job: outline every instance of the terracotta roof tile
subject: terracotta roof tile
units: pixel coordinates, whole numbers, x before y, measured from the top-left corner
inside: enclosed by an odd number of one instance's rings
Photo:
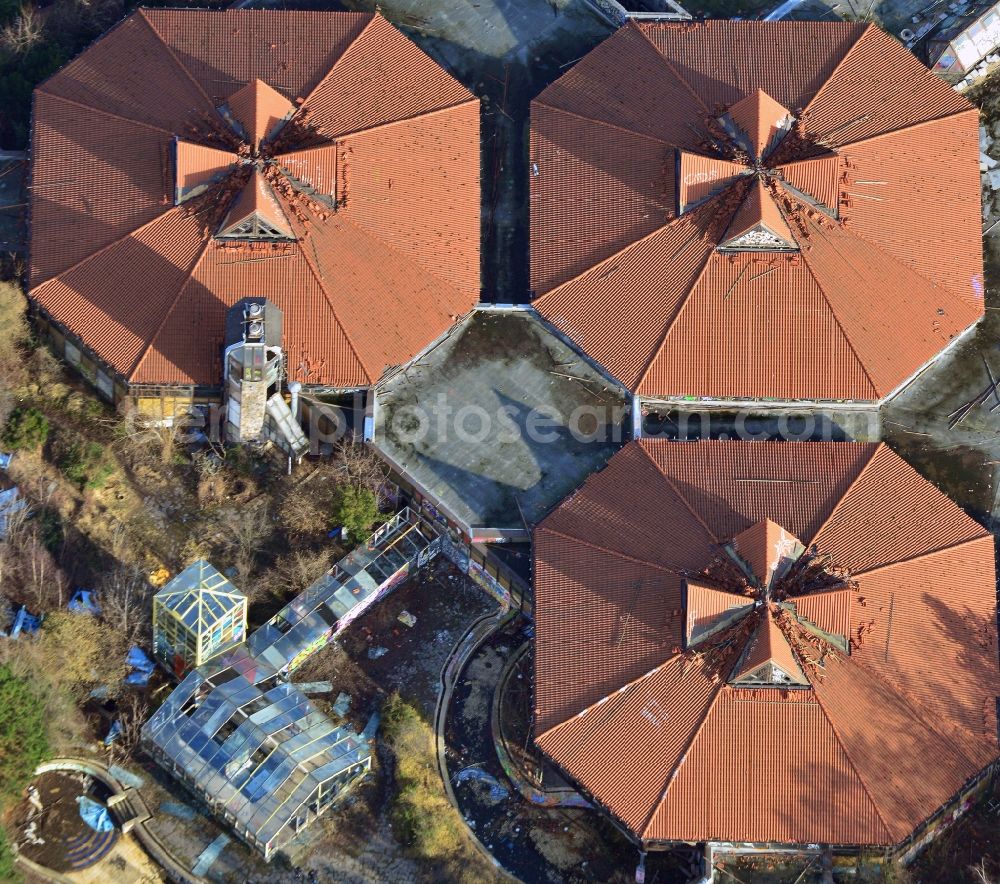
[[[134,15],[127,18],[40,86],[39,94],[57,95],[87,107],[131,120],[158,126],[172,133],[185,134],[181,131],[196,115],[213,112],[213,104],[176,58],[171,54],[143,15]]]
[[[173,183],[170,168],[171,137],[170,133],[113,117],[103,117],[39,91],[35,97],[32,145],[31,227],[30,282],[34,287],[167,211],[172,203]]]
[[[115,369],[127,376],[156,333],[162,319],[170,310],[205,247],[201,222],[179,207],[169,211],[135,232],[98,251],[68,271],[33,290],[32,297],[51,315],[57,318],[73,317],[75,325],[94,349]],[[137,280],[141,280],[141,309],[121,310],[121,295],[135,290]]]
[[[979,310],[984,292],[979,179],[966,172],[978,164],[978,110],[969,109],[949,117],[850,145],[850,169],[843,187],[848,204],[840,209],[850,231],[875,243],[937,285],[975,304]],[[947,206],[947,225],[938,222],[943,206]]]
[[[814,593],[794,598],[795,613],[799,618],[807,620],[823,631],[842,638],[846,641],[852,634],[852,606],[857,594],[853,588]]]
[[[846,398],[866,400],[876,398],[877,391],[831,306],[802,256],[745,252],[727,257],[713,252],[703,276],[693,287],[663,339],[663,343],[635,388],[641,395],[716,395],[723,391],[732,396],[835,399]],[[678,352],[698,352],[699,359],[677,359]],[[587,347],[589,339],[579,341],[598,360],[602,351]],[[545,300],[539,307],[548,315],[549,306]],[[606,314],[599,312],[594,321],[599,323]]]
[[[637,25],[627,24],[595,48],[579,63],[540,93],[532,105],[559,109],[662,141],[668,145],[697,150],[706,139],[686,123],[693,119],[701,119],[706,112],[706,105],[676,72],[664,64],[663,58]]]
[[[443,110],[393,124],[391,128],[368,130],[343,138],[347,185],[344,191],[342,216],[429,272],[454,286],[461,294],[460,310],[453,307],[452,313],[464,313],[480,289],[480,223],[479,102],[472,100]]]
[[[461,103],[472,102],[479,108],[474,95],[454,78],[443,76],[440,66],[381,16],[373,17],[307,98],[306,105],[310,123],[325,137],[330,138],[413,117]]]
[[[532,275],[538,309],[627,386],[644,396],[761,399],[879,400],[887,396],[983,314],[976,111],[879,29],[844,23],[715,21],[693,25],[630,22],[544,91],[533,104]],[[677,232],[677,222],[654,201],[676,187],[680,212],[701,200],[706,265],[674,267],[673,256],[654,248]],[[747,154],[779,138],[774,119],[786,107],[796,119],[758,169]],[[767,277],[738,273],[764,254],[773,260]],[[673,163],[657,174],[658,159],[674,147],[681,180],[675,184]],[[715,246],[740,253],[727,265],[707,254]],[[780,270],[781,252],[797,250],[799,260]],[[955,194],[955,215],[940,210]],[[591,203],[585,196],[599,190],[601,200]],[[737,128],[752,130],[751,145]]]
[[[749,598],[742,599],[732,594],[689,579],[685,583],[685,640],[688,646],[697,643],[726,623],[730,622],[737,615],[747,613],[753,606],[753,600]]]
[[[227,98],[226,105],[229,111],[242,127],[254,147],[264,140],[275,135],[277,130],[295,112],[295,107],[286,98],[260,79],[255,79],[242,87]]]
[[[788,109],[775,100],[762,89],[758,88],[728,107],[725,115],[741,134],[746,136],[753,157],[759,159],[764,158],[786,134],[794,116]]]
[[[940,722],[924,716],[881,679],[849,658],[830,666],[825,678],[814,685],[814,690],[846,753],[870,795],[875,799],[890,836],[881,841],[875,829],[862,843],[899,843],[934,811],[949,800],[985,765],[996,758],[996,733],[981,736],[979,757],[969,755],[965,746],[935,729]],[[838,816],[827,809],[823,816],[830,818]],[[823,769],[818,763],[812,772]]]
[[[730,184],[738,177],[748,174],[748,170],[745,166],[721,158],[706,156],[686,151],[678,151],[679,180],[678,185],[678,206],[680,212],[684,212]]]
[[[754,680],[760,669],[766,666],[776,667],[793,685],[800,686],[808,685],[808,681],[797,661],[787,640],[769,612],[762,620],[746,649],[746,653],[732,674],[730,681],[735,684]]]
[[[863,572],[897,559],[906,559],[931,551],[987,536],[988,532],[976,521],[956,508],[954,504],[903,460],[886,447],[880,447],[866,464],[813,540],[840,563],[856,572]],[[887,496],[884,489],[893,487],[893,496]]]
[[[803,247],[803,258],[820,287],[852,348],[857,355],[880,398],[888,395],[960,333],[974,323],[983,313],[982,303],[974,305],[945,289],[934,285],[883,250],[837,225],[809,219],[805,223],[808,230],[807,242]],[[879,298],[871,298],[871,292],[879,292]]]
[[[283,237],[291,238],[292,234],[289,222],[265,178],[259,170],[255,169],[231,206],[217,235],[221,237],[226,236],[247,223],[264,224]]]
[[[131,17],[38,90],[34,117],[31,268],[32,297],[134,382],[219,385],[225,307],[246,296],[266,296],[284,310],[284,343],[295,379],[345,388],[372,383],[387,366],[408,360],[479,301],[479,102],[379,16],[308,12],[143,10]],[[222,248],[214,242],[192,278],[192,264],[209,236],[248,218],[254,219],[251,239],[270,231],[295,233],[300,243],[243,242]],[[240,145],[240,134],[213,105],[231,101],[230,111],[258,136],[274,134],[273,122],[322,81],[324,85],[282,130],[279,145]],[[183,211],[171,211],[178,186],[209,184],[214,190],[184,202]],[[317,144],[316,124],[324,121],[344,135],[335,143]],[[143,291],[142,311],[136,309],[137,284]],[[147,248],[143,237],[154,233],[159,239]],[[228,204],[237,217],[222,219]],[[273,147],[281,165],[268,162]],[[232,202],[248,176],[249,186]]]
[[[235,164],[237,159],[235,155],[229,151],[177,139],[175,143],[174,155],[175,163],[175,202],[180,202],[192,196],[192,191],[201,189],[225,176]]]
[[[854,607],[853,616],[855,648],[851,659],[874,669],[936,721],[938,726],[962,742],[963,732],[975,742],[996,734],[996,704],[983,701],[990,692],[997,696],[996,646],[991,637],[996,615],[995,597],[989,591],[995,586],[993,538],[987,535],[960,545],[942,549],[858,575],[861,604]]]
[[[641,829],[661,798],[664,786],[720,689],[696,669],[685,671],[682,658],[674,657],[652,671],[633,681],[565,723],[541,735],[537,743],[546,751],[559,758],[565,770],[605,805],[615,809],[626,824],[634,829]],[[623,746],[641,755],[644,764],[626,770],[619,762]]]
[[[339,193],[338,182],[338,168],[342,164],[340,158],[343,148],[339,143],[334,143],[276,155],[275,159],[291,176],[307,184],[319,194],[336,199]]]
[[[539,291],[547,291],[663,225],[674,209],[674,151],[660,140],[601,124],[602,139],[590,138],[594,122],[544,105],[536,105],[532,115],[530,219],[532,234],[531,286]],[[564,180],[570,176],[579,183],[573,198],[576,211],[566,213]]]
[[[133,379],[136,383],[161,383],[168,378],[190,383],[202,383],[205,376],[221,376],[225,310],[242,299],[268,292],[268,297],[283,313],[283,346],[287,355],[289,379],[311,384],[363,386],[370,382],[298,243],[262,243],[256,248],[228,245],[213,241],[162,327]]]
[[[791,162],[781,166],[777,170],[788,184],[804,195],[815,199],[829,210],[836,216],[839,210],[841,193],[842,161],[837,155],[830,153],[811,158]]]
[[[995,702],[1000,686],[996,652],[994,541],[986,532],[937,550],[931,523],[943,538],[961,538],[968,518],[885,447],[844,443],[679,443],[647,440],[628,446],[535,530],[536,618],[536,716],[539,744],[572,778],[647,842],[704,840],[885,845],[899,843],[998,755]],[[720,613],[745,597],[714,589],[710,570],[678,596],[671,563],[702,556],[704,569],[718,548],[705,540],[705,525],[716,539],[727,539],[768,518],[808,541],[818,531],[819,553],[832,552],[836,564],[858,571],[856,555],[890,513],[886,502],[924,522],[917,547],[901,522],[876,539],[887,564],[857,573],[858,587],[788,597],[800,615],[831,635],[850,633],[851,645],[808,664],[810,688],[738,687],[722,684],[733,663],[712,663],[712,637],[683,654],[676,647],[679,632],[705,612]],[[771,609],[767,621],[778,631],[762,644],[762,660],[782,658],[789,668],[806,658],[788,650],[780,607]],[[668,503],[659,520],[647,512],[656,500]],[[649,474],[649,462],[658,464],[662,479]],[[879,487],[878,501],[863,489]]]
[[[929,73],[924,64],[876,25],[870,24],[831,74],[803,113],[808,129],[828,145],[846,145],[879,133],[907,128],[919,122],[968,110],[970,106],[967,100],[940,78]]]
[[[535,664],[536,668],[535,713],[538,734],[572,716],[660,664],[680,648],[684,621],[681,612],[681,578],[667,570],[582,544],[553,531],[546,530],[535,534],[536,565],[534,585],[546,602],[536,617]],[[588,626],[584,632],[572,625],[564,615],[566,610],[579,610]]]
[[[758,178],[751,185],[747,195],[734,215],[720,245],[720,249],[732,247],[735,241],[761,229],[780,241],[780,248],[795,249],[797,245],[793,234],[773,197],[768,191],[763,182]]]
[[[712,254],[713,246],[705,237],[712,218],[711,209],[707,208],[690,212],[586,272],[564,287],[554,289],[536,302],[538,310],[623,383],[634,388],[661,344],[666,329],[674,318],[687,293],[699,277]],[[618,334],[608,335],[609,317],[613,317]],[[658,267],[663,271],[651,276],[646,267]]]
[[[884,844],[894,840],[879,815],[879,811],[812,692],[725,688],[702,726],[642,835],[652,841],[709,839],[727,841],[853,844]],[[720,746],[739,747],[738,758],[726,763],[719,756]]]
[[[216,105],[249,82],[259,78],[289,98],[305,97],[374,17],[369,14],[273,10],[228,10],[220,11],[149,8],[139,14],[148,21],[173,54]]]
[[[696,94],[700,96],[708,110],[717,113],[762,88],[776,102],[794,113],[806,106],[831,75],[843,55],[862,33],[865,26],[850,23],[726,21],[712,20],[699,24],[631,24],[642,31]],[[629,100],[633,84],[622,93],[623,100]]]
[[[732,538],[731,543],[733,549],[750,567],[752,573],[766,588],[775,572],[786,568],[788,564],[796,558],[802,549],[801,541],[779,524],[769,519],[762,519]]]

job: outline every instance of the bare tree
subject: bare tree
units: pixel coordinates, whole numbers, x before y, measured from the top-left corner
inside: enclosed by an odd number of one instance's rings
[[[343,482],[358,487],[367,488],[375,492],[379,491],[389,477],[389,469],[383,460],[368,446],[345,440],[338,444],[333,465],[335,475]]]
[[[128,759],[132,754],[140,742],[142,727],[149,713],[149,703],[145,696],[135,691],[129,691],[118,700],[117,708],[120,731],[120,737],[108,747],[112,760],[121,762]]]
[[[152,597],[155,592],[142,568],[138,565],[119,563],[115,568],[104,574],[98,583],[98,596],[102,619],[130,646],[134,644],[145,644],[150,623]]]
[[[41,39],[43,31],[43,25],[42,21],[33,5],[29,2],[24,5],[14,20],[0,31],[0,42],[7,51],[16,55],[22,55],[34,47]]]

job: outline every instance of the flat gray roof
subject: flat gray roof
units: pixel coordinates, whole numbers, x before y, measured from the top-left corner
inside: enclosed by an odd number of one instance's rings
[[[534,524],[608,460],[624,441],[630,421],[626,391],[596,369],[530,310],[478,310],[469,316],[440,343],[377,386],[374,444],[414,483],[470,528],[518,530]]]

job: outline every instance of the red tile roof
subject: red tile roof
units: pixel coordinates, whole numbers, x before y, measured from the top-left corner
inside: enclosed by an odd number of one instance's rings
[[[371,384],[388,366],[404,362],[439,335],[479,299],[479,101],[379,15],[246,10],[212,11],[149,9],[132,15],[35,91],[30,296],[131,382],[219,385],[225,309],[246,296],[266,297],[281,308],[291,378],[309,383],[351,387]],[[249,219],[248,227],[278,232],[267,241],[226,242],[219,231]]]
[[[996,638],[995,560],[992,536],[885,446],[847,443],[676,443],[647,439],[628,446],[535,529],[536,729],[538,744],[566,773],[647,842],[707,840],[887,845],[899,843],[998,755],[996,698],[1000,693]],[[769,558],[745,553],[771,524],[802,540],[792,564],[767,589],[760,578],[750,590],[739,559],[756,572]],[[792,676],[784,685],[747,687],[734,681],[763,660]],[[743,544],[738,559],[730,540]]]
[[[531,107],[531,275],[537,308],[628,387],[644,396],[858,400],[883,399],[984,313],[976,110],[889,36],[874,27],[850,23],[708,21],[700,24],[628,23],[540,94]]]

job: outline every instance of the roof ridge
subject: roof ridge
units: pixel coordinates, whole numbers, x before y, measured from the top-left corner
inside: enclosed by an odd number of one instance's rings
[[[370,19],[358,32],[354,37],[345,47],[342,53],[334,61],[326,73],[321,76],[313,87],[306,96],[302,96],[303,101],[299,104],[294,118],[302,108],[306,107],[310,99],[314,96],[316,92],[327,80],[337,66],[361,37],[373,24],[376,19],[381,17],[380,13],[377,11],[373,13],[362,13],[370,15]]]
[[[626,682],[620,687],[589,704],[567,718],[554,724],[535,736],[536,742],[547,735],[560,730],[565,726],[571,723],[582,715],[600,706],[616,694],[620,693],[641,682],[654,676],[669,664],[683,656],[680,652],[668,657],[651,669]]]
[[[440,285],[449,288],[458,295],[462,294],[461,289],[451,282],[439,276],[437,272],[429,268],[421,261],[406,254],[387,241],[377,236],[371,231],[351,218],[348,214],[337,213],[341,222],[351,227],[359,234],[395,255],[403,262],[413,266],[434,279]],[[482,286],[480,285],[477,294],[481,294]]]
[[[315,249],[315,242],[309,237],[297,237],[297,246],[319,287],[334,319],[340,328],[357,363],[371,385],[378,379],[373,377],[368,367],[361,358],[357,348],[354,343],[331,300],[329,292],[326,287],[321,274],[308,253],[304,243],[308,241],[312,249]],[[294,228],[297,219],[294,212],[289,214],[286,210],[286,214]],[[279,194],[277,198],[284,212],[284,196]]]
[[[130,369],[125,375],[129,382],[137,373],[144,360],[152,349],[153,345],[166,323],[208,251],[211,241],[211,234],[203,234],[204,240],[202,246],[185,277],[168,309],[164,313],[160,322],[157,327],[151,335]]]
[[[851,573],[853,577],[869,576],[881,572],[891,570],[900,566],[910,564],[918,560],[938,555],[969,544],[978,543],[986,539],[993,540],[993,535],[984,529],[983,533],[977,536],[963,540],[956,541],[947,545],[917,553],[906,558],[885,563],[865,570]]]
[[[713,712],[724,689],[728,687],[724,679],[720,679],[715,691],[700,720],[692,731],[681,752],[678,756],[677,761],[666,778],[664,787],[661,792],[659,797],[654,803],[641,829],[641,837],[645,838],[650,826],[657,811],[667,799],[668,794],[676,779],[682,766],[689,756],[695,741],[702,731],[709,717]]]
[[[673,315],[668,321],[660,339],[645,367],[634,385],[634,390],[638,391],[645,381],[664,348],[670,333],[675,326],[682,313],[689,305],[695,292],[707,272],[710,263],[715,255],[717,247],[713,245],[708,251],[704,263],[692,282]],[[706,206],[711,204],[713,200],[718,199],[726,192],[726,188],[702,204]]]
[[[886,249],[877,242],[859,232],[854,226],[849,227],[841,222],[840,225],[847,235],[852,236],[875,249],[887,258],[918,277],[931,287],[944,293],[963,307],[972,307],[971,303],[943,284],[939,284],[931,280],[920,271]],[[981,315],[978,311],[974,321],[978,321]],[[950,343],[952,339],[948,339],[944,344]]]
[[[534,99],[531,104],[536,106],[543,107],[549,110],[568,115],[580,120],[597,124],[666,145],[671,148],[677,149],[678,146],[662,138],[635,130],[612,122],[584,115],[577,112],[555,106],[539,99]]]
[[[926,706],[918,697],[914,696],[901,685],[895,683],[879,670],[866,664],[860,660],[847,655],[847,665],[853,665],[878,682],[904,705],[922,725],[935,734],[944,743],[951,749],[956,743],[955,735],[960,735],[977,743],[981,741],[984,735],[936,714]],[[955,731],[950,735],[939,728],[937,723],[948,720]],[[968,761],[967,746],[962,745],[961,750],[954,753],[960,757]]]
[[[216,111],[216,105],[212,99],[187,67],[183,64],[146,14],[147,8],[141,7],[137,10],[140,18],[144,21],[171,58],[174,62],[184,73],[198,91],[205,99],[211,109]]]
[[[672,73],[677,79],[695,98],[700,105],[709,113],[713,112],[698,93],[691,85],[674,67],[669,59],[653,42],[650,38],[645,29],[633,20],[628,23],[635,26],[646,42],[650,45]]]
[[[652,457],[646,445],[641,438],[639,448],[644,454],[653,466],[665,479],[673,492],[680,500],[685,507],[703,527],[709,536],[715,543],[719,543],[719,538],[690,503],[686,497],[676,486],[671,478]]]
[[[880,808],[849,752],[838,729],[830,716],[826,706],[820,697],[815,685],[813,685],[812,691],[818,705],[833,734],[835,739],[851,769],[854,773],[861,788],[871,804],[882,828],[890,841],[894,839],[893,834],[881,812]]]
[[[807,118],[810,110],[817,100],[824,92],[831,82],[835,80],[850,57],[856,50],[866,36],[876,27],[873,23],[869,23],[860,29],[857,38],[843,54],[840,59],[823,82],[803,108],[798,116],[802,118]]]
[[[638,564],[647,566],[675,576],[681,576],[682,569],[655,563],[648,560],[639,558],[620,551],[613,550],[603,546],[550,527],[542,525],[536,529],[536,534],[543,531],[566,540],[581,544],[597,551]]]
[[[31,286],[32,297],[35,297],[35,292],[55,281],[60,280],[63,276],[72,272],[97,257],[101,255],[119,243],[139,233],[155,223],[162,220],[172,212],[180,210],[181,206],[168,203],[163,211],[134,229],[116,238],[95,251],[88,254],[70,266],[46,279]]]
[[[120,115],[113,112],[91,106],[64,96],[49,92],[41,92],[46,98],[55,99],[88,111],[101,114],[130,124],[150,129],[167,134],[172,137],[176,136],[175,132],[160,126]]]
[[[833,306],[829,296],[812,267],[807,255],[807,250],[801,248],[799,253],[808,272],[815,283],[837,326],[869,384],[875,396],[876,402],[880,397],[880,390],[869,372],[865,363],[861,358],[848,332]]]
[[[938,123],[963,114],[975,114],[978,119],[979,111],[975,106],[951,111],[940,116],[914,122],[861,138],[854,141],[846,141],[838,143],[835,147],[827,148],[834,151],[844,147],[853,147],[911,130]],[[807,157],[793,162],[803,162],[817,157]]]
[[[411,122],[422,118],[447,112],[466,105],[480,102],[479,98],[473,95],[472,97],[463,99],[444,106],[422,111],[393,120],[389,120],[333,136],[324,135],[323,137],[331,138],[334,142],[338,142],[352,137]]]
[[[671,227],[690,220],[690,215],[677,215],[643,236],[627,244],[592,266],[586,267],[582,271],[560,283],[542,294],[537,296],[531,303],[535,305],[539,304],[561,290],[577,281],[613,260],[644,243]],[[686,248],[687,242],[680,249]]]

